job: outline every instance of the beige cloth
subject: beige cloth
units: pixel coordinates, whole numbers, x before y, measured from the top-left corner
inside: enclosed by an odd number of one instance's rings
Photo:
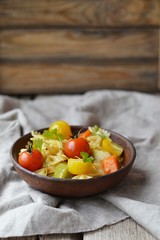
[[[125,219],[129,216],[160,240],[160,192],[159,188],[160,180],[160,129],[159,125],[160,115],[160,96],[158,95],[139,93],[135,92],[119,91],[100,90],[98,91],[91,91],[81,95],[67,95],[39,96],[33,99],[25,98],[16,98],[5,96],[0,96],[0,204],[0,237],[21,236],[25,236],[39,234],[64,233],[72,233],[88,231],[97,229],[105,225],[109,225]],[[21,136],[22,130],[24,134],[34,129],[39,129],[43,127],[47,127],[57,119],[67,120],[69,124],[80,125],[90,125],[97,124],[103,127],[117,132],[129,138],[135,145],[137,152],[137,157],[132,169],[126,179],[121,183],[111,190],[93,197],[78,199],[64,199],[48,195],[35,190],[27,185],[18,175],[14,169],[9,154],[10,149],[14,141]]]

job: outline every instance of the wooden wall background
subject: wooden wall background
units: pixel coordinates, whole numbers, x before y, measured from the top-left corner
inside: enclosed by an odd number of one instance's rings
[[[155,92],[160,90],[159,66],[159,42],[160,0],[68,0],[0,0],[0,93],[15,94],[59,93],[77,93],[95,89],[122,89]]]

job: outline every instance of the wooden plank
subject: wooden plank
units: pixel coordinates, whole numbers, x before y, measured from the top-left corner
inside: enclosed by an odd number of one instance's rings
[[[8,240],[83,240],[101,240],[103,239],[108,240],[112,239],[113,240],[122,240],[120,239],[127,240],[135,240],[139,239],[144,240],[156,240],[156,238],[154,237],[143,228],[134,221],[131,219],[127,219],[125,220],[120,222],[114,225],[104,227],[95,231],[89,232],[83,234],[59,234],[43,235],[37,236],[23,237],[5,238]],[[2,238],[0,238],[0,240],[5,240]]]
[[[158,46],[159,51],[159,55],[158,68],[158,88],[160,91],[160,28],[159,31],[159,48]]]
[[[49,235],[42,235],[38,236],[37,234],[37,236],[21,237],[15,237],[5,238],[5,240],[82,240],[83,238],[82,234],[53,234]],[[0,240],[4,240],[4,238],[0,238]]]
[[[106,64],[101,65],[83,64],[71,64],[35,63],[31,64],[27,63],[17,64],[0,64],[0,70],[1,74],[0,79],[0,93],[18,94],[51,93],[76,93],[83,92],[88,90],[101,89],[113,88],[114,89],[126,89],[152,92],[157,90],[157,85],[158,71],[156,62],[150,63],[145,63],[129,64],[114,64],[110,65]]]
[[[3,239],[8,240],[38,240],[39,238],[39,236],[37,235],[33,236],[23,237],[12,237],[4,238],[0,238],[0,240],[5,240]]]
[[[65,26],[100,26],[111,27],[124,26],[141,26],[148,25],[159,26],[159,0],[145,1],[147,0],[134,0],[130,1],[126,0],[114,0],[110,1],[106,0],[66,0],[53,1],[39,0],[29,0],[25,1],[17,0],[0,0],[0,27],[27,26],[33,26],[37,25],[50,26],[58,25]]]
[[[50,235],[41,235],[39,238],[39,240],[81,240],[83,239],[83,235],[81,234],[54,234]]]
[[[58,30],[5,30],[1,31],[0,36],[0,52],[1,50],[0,58],[3,59],[40,59],[60,59],[77,58],[81,59],[83,58],[94,59],[92,58],[99,59],[128,58],[150,58],[154,57],[158,58],[158,40],[159,36],[158,29],[129,29],[113,30],[97,29],[74,30],[72,29],[68,30],[60,29]]]
[[[108,240],[112,239],[113,240],[138,240],[157,240],[154,237],[134,221],[130,219],[127,219],[114,225],[112,225],[108,227],[104,227],[96,231],[85,233],[84,236],[83,240],[101,240],[103,239]]]

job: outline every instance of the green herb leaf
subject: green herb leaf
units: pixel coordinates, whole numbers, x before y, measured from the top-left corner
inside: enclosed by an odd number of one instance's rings
[[[39,138],[35,139],[33,139],[33,143],[32,147],[35,149],[39,149],[37,150],[41,151],[43,143],[43,139]]]
[[[44,130],[42,134],[42,136],[43,136],[48,139],[56,139],[60,141],[62,141],[64,139],[63,135],[58,133],[57,129],[56,128],[50,131],[48,130]]]
[[[42,134],[42,136],[43,136],[48,139],[53,139],[55,135],[56,134],[52,131],[46,130],[44,130]]]
[[[84,162],[91,162],[91,164],[94,160],[95,159],[91,156],[88,156],[90,155],[86,152],[80,152],[80,154]]]

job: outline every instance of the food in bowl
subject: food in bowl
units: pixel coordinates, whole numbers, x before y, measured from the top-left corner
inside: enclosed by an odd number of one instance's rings
[[[34,171],[28,170],[20,165],[18,161],[21,152],[22,152],[26,145],[32,141],[30,140],[34,137],[31,132],[22,136],[13,143],[10,153],[11,159],[15,169],[21,178],[30,186],[42,192],[52,195],[62,197],[73,198],[86,197],[101,193],[108,190],[121,183],[121,181],[125,179],[129,172],[134,162],[136,155],[136,151],[134,146],[130,140],[123,136],[111,130],[108,130],[112,142],[116,143],[124,149],[120,157],[122,161],[120,165],[120,169],[112,173],[98,176],[90,176],[86,179],[86,175],[82,174],[80,179],[78,174],[78,181],[74,175],[74,178],[63,178],[59,177],[59,171],[57,171],[58,176],[50,177],[48,173],[48,176],[44,170],[44,175],[37,172],[43,169],[41,168]],[[88,127],[79,126],[75,126],[71,125],[73,126],[69,126],[73,135],[72,137],[76,134],[84,133],[84,135],[88,135]],[[36,132],[42,134],[46,130],[48,134],[48,128],[46,129],[40,129]],[[70,139],[70,134],[68,130],[69,134],[66,141]],[[61,137],[62,131],[58,136],[56,137]],[[62,124],[58,122],[57,127]],[[86,157],[94,157],[90,155]],[[53,130],[56,127],[52,126]],[[40,145],[39,144],[36,140],[36,144]],[[65,164],[65,161],[60,164]],[[64,172],[60,170],[61,174]],[[56,130],[54,130],[57,136]],[[43,165],[45,160],[43,159]],[[60,166],[56,168],[62,168]],[[98,156],[95,154],[96,158]],[[48,167],[48,172],[50,169]],[[62,125],[67,126],[63,124]]]
[[[42,131],[32,131],[31,136],[29,140],[25,146],[20,150],[18,158],[18,163],[23,167],[28,170],[40,175],[49,177],[54,178],[67,179],[88,179],[97,177],[102,176],[113,173],[123,168],[124,164],[124,157],[123,155],[124,149],[122,145],[114,141],[111,137],[111,133],[107,130],[100,127],[96,125],[85,128],[80,128],[78,132],[74,132],[69,124],[63,120],[59,120],[51,124],[49,128]]]

